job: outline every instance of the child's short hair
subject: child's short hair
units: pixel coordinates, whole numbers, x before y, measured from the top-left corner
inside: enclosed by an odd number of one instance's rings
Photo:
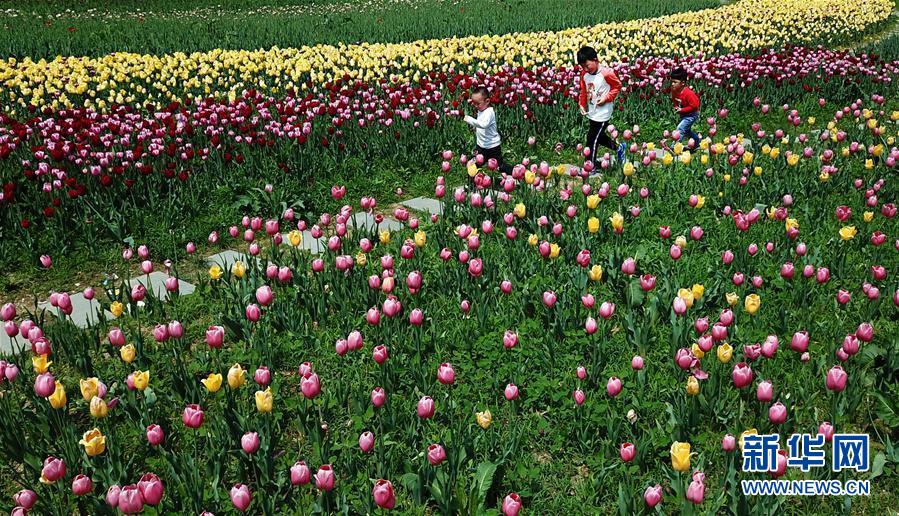
[[[669,78],[673,80],[686,81],[688,77],[687,72],[683,68],[679,67],[670,72]]]
[[[482,86],[477,86],[472,89],[471,94],[473,95],[477,94],[481,95],[487,99],[491,98],[490,97],[488,89],[485,86],[481,85]]]
[[[589,46],[582,46],[578,51],[576,56],[578,65],[584,65],[587,61],[592,60],[598,60],[598,55],[595,49]]]

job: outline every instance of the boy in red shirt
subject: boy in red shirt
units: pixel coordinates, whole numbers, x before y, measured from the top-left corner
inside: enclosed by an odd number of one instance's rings
[[[699,114],[700,102],[698,96],[690,88],[686,86],[687,74],[683,68],[677,68],[670,73],[672,92],[672,100],[674,103],[674,110],[680,115],[680,121],[677,126],[677,130],[681,136],[681,140],[689,146],[690,139],[693,141],[693,148],[698,147],[700,140],[699,136],[692,130],[693,124],[698,120]]]
[[[580,77],[579,98],[580,113],[588,118],[590,122],[587,138],[587,146],[590,150],[589,160],[593,163],[595,170],[598,146],[602,145],[616,152],[618,163],[623,164],[626,147],[624,143],[619,145],[614,139],[607,134],[606,130],[614,110],[614,101],[621,89],[621,82],[611,68],[600,65],[597,52],[592,47],[584,46],[577,53],[577,61],[583,70]]]

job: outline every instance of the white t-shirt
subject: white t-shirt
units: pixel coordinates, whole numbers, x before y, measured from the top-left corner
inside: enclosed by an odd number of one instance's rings
[[[587,117],[591,120],[599,122],[609,121],[612,116],[614,106],[614,102],[607,102],[601,105],[596,105],[610,92],[611,87],[605,78],[605,72],[609,69],[601,69],[595,74],[585,73],[583,77],[587,93],[587,108],[588,112]]]
[[[488,107],[482,111],[478,112],[477,117],[467,116],[463,120],[476,129],[476,140],[479,147],[486,149],[490,149],[498,146],[502,143],[497,130],[495,113],[493,107]]]

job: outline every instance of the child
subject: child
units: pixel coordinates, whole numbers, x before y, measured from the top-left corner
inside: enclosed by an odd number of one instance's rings
[[[614,101],[621,89],[621,82],[611,68],[600,64],[597,53],[592,47],[584,46],[577,53],[577,61],[583,70],[580,79],[580,88],[579,101],[580,113],[589,119],[590,125],[587,137],[587,146],[590,150],[589,160],[593,163],[595,169],[596,165],[598,145],[602,145],[616,152],[618,163],[624,163],[626,145],[624,143],[620,145],[605,132],[614,111]]]
[[[680,118],[677,129],[681,135],[681,141],[688,143],[692,138],[694,148],[700,144],[700,138],[692,129],[693,124],[697,121],[699,114],[700,101],[696,93],[686,86],[687,74],[683,68],[677,68],[670,73],[672,89],[672,100],[674,103],[674,110],[679,114]]]
[[[503,162],[501,148],[501,139],[496,126],[496,116],[494,110],[490,105],[489,93],[486,87],[478,86],[473,89],[470,98],[470,103],[477,111],[477,117],[465,116],[464,121],[476,129],[476,153],[481,154],[485,163],[492,158],[496,160],[500,172],[509,173],[513,168]]]

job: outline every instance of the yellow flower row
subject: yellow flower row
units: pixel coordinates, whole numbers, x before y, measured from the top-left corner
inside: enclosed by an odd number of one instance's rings
[[[164,103],[187,96],[235,97],[243,89],[254,88],[276,94],[292,88],[301,89],[343,76],[370,81],[391,77],[401,80],[417,80],[423,72],[478,67],[490,72],[505,64],[532,67],[536,65],[571,65],[575,51],[585,43],[594,46],[603,57],[613,60],[626,56],[657,54],[668,55],[760,50],[788,43],[801,44],[845,40],[888,18],[894,3],[889,0],[742,0],[718,8],[674,14],[657,18],[610,23],[551,32],[517,33],[413,41],[405,43],[373,43],[307,46],[296,48],[257,50],[218,50],[188,54],[144,55],[120,52],[98,58],[80,57],[58,57],[54,60],[8,59],[0,62],[0,101],[8,105],[62,108],[80,104],[102,110],[111,104],[153,101]]]

